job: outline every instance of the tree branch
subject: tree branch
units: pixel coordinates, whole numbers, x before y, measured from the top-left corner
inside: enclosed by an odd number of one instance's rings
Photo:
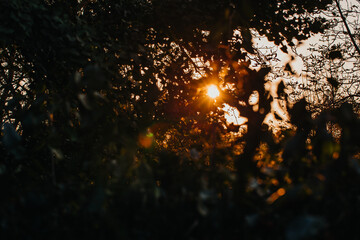
[[[336,4],[338,9],[343,22],[347,30],[347,32],[355,48],[359,55],[360,55],[360,49],[358,45],[356,44],[353,34],[352,34],[350,29],[347,23],[345,16],[344,16],[340,6],[339,0],[335,0]]]

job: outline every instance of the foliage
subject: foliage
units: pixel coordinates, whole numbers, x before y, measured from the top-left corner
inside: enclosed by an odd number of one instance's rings
[[[325,109],[336,108],[346,102],[352,104],[355,111],[359,112],[359,65],[358,39],[359,3],[354,1],[333,1],[334,3],[320,13],[328,18],[329,28],[317,37],[317,41],[314,41],[310,44],[309,53],[298,53],[304,64],[304,69],[302,77],[303,80],[300,86],[295,86],[295,90],[293,94],[298,97],[305,96],[313,112],[319,112]],[[340,3],[338,8],[336,2]]]
[[[326,8],[331,1],[264,0],[256,1],[186,1],[174,0],[70,1],[14,0],[0,2],[2,12],[0,24],[1,93],[0,110],[2,119],[0,174],[2,195],[0,213],[0,235],[5,238],[28,239],[51,238],[200,239],[244,238],[249,239],[281,239],[340,238],[345,230],[355,240],[359,235],[356,220],[359,216],[359,158],[359,120],[347,103],[323,113],[316,119],[312,119],[303,99],[291,107],[281,86],[275,94],[267,87],[269,68],[258,56],[252,42],[254,32],[265,36],[286,51],[285,44],[292,45],[327,27],[325,19],[312,17],[314,13]],[[293,129],[275,132],[266,125],[266,117],[274,114],[274,102],[283,102],[287,108]],[[235,108],[248,120],[243,126],[230,125],[225,121],[224,103]],[[220,86],[220,97],[214,101],[205,95],[207,85],[212,83]],[[340,133],[331,135],[328,129],[335,124]]]

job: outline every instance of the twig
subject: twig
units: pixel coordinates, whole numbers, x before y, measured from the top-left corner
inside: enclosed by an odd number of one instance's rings
[[[337,7],[339,11],[340,15],[347,30],[347,32],[355,48],[359,55],[360,55],[360,51],[359,47],[356,43],[353,35],[351,32],[351,31],[347,23],[345,16],[344,16],[340,6],[339,0],[335,0]]]

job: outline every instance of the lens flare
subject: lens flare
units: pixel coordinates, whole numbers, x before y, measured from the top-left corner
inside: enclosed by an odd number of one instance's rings
[[[215,99],[216,98],[220,95],[220,93],[218,89],[215,85],[211,85],[207,87],[207,95],[211,98]]]

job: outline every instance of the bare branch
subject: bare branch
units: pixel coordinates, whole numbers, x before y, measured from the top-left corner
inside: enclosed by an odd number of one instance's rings
[[[339,1],[340,0],[335,0],[337,7],[339,11],[340,15],[347,30],[347,32],[355,48],[359,55],[360,55],[360,49],[358,45],[356,44],[353,34],[352,34],[345,17],[343,14]]]

